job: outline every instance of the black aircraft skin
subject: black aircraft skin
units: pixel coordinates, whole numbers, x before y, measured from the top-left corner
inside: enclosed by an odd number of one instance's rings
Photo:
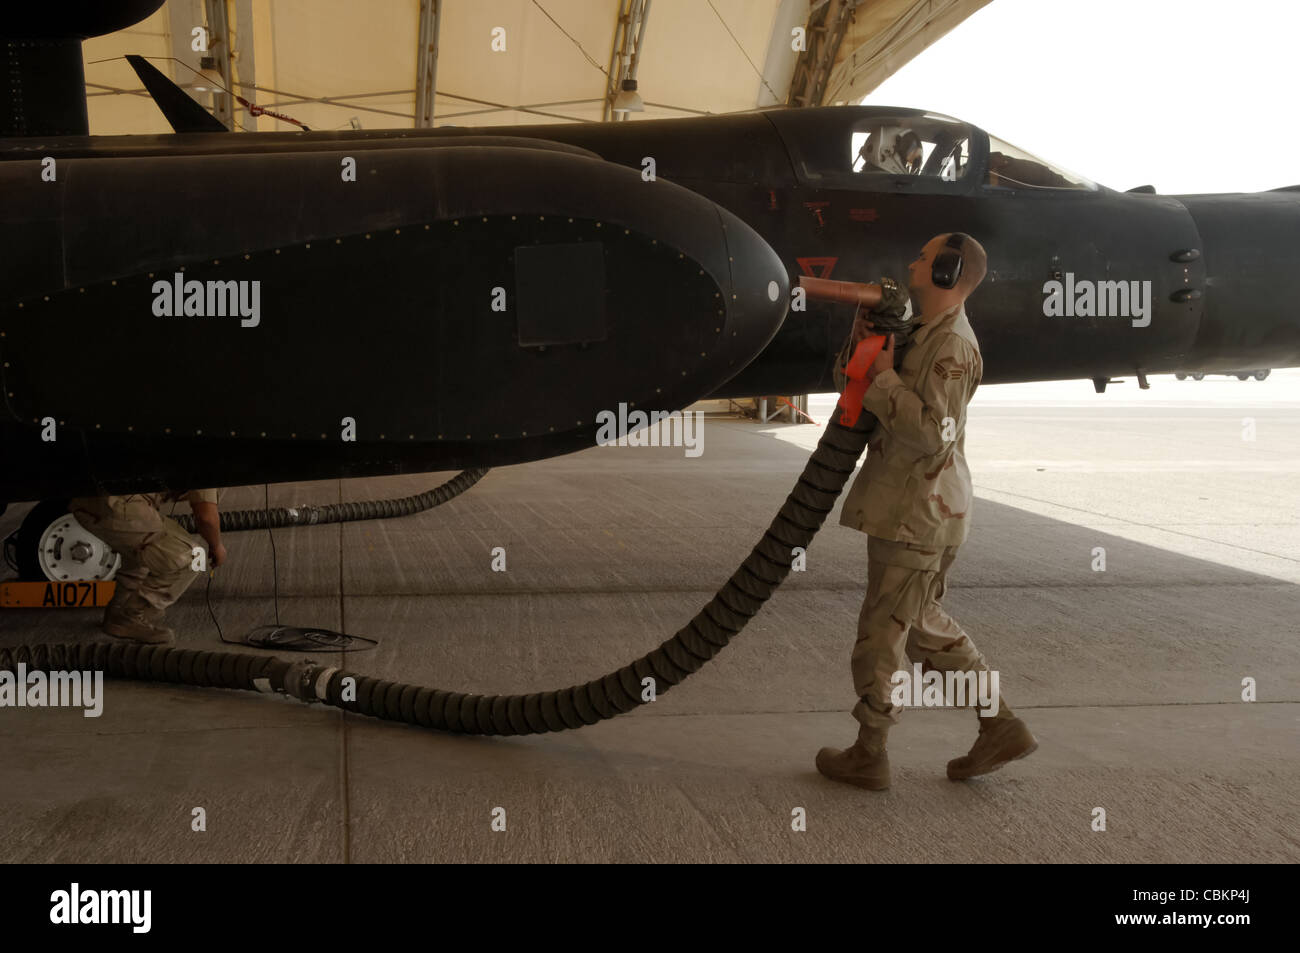
[[[10,34],[44,38],[26,59],[10,50],[8,99],[0,101],[0,398],[0,503],[84,494],[325,479],[522,463],[595,445],[597,413],[619,408],[671,411],[705,397],[831,391],[830,367],[853,318],[848,305],[789,306],[800,274],[860,281],[899,276],[927,238],[956,229],[974,235],[988,251],[989,275],[967,306],[984,355],[986,384],[1300,364],[1299,192],[1178,196],[991,184],[989,136],[969,125],[960,177],[852,172],[848,137],[866,123],[923,121],[923,111],[866,107],[792,109],[674,120],[415,130],[278,133],[179,132],[171,135],[87,137],[79,37],[120,28],[153,11],[160,0],[133,0],[67,38],[33,12]],[[1150,281],[1150,323],[1139,327],[1125,317],[1045,317],[1045,281]],[[158,314],[161,300],[208,306],[239,286],[258,289],[256,315]],[[211,129],[198,106],[137,66],[175,128]],[[59,25],[102,8],[60,3]]]

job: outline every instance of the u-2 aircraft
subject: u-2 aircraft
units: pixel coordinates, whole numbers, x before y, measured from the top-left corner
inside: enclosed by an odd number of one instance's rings
[[[1161,196],[1148,187],[1120,193],[1053,166],[965,122],[920,110],[864,106],[769,110],[686,119],[479,128],[234,134],[214,128],[211,115],[147,64],[136,68],[176,131],[172,135],[87,136],[79,39],[154,10],[161,0],[61,5],[13,17],[0,32],[43,42],[14,47],[0,111],[0,365],[0,503],[79,494],[323,479],[521,463],[594,445],[599,412],[621,405],[669,411],[705,397],[830,391],[830,367],[853,318],[848,305],[789,307],[800,274],[863,281],[904,272],[925,239],[954,229],[974,235],[988,251],[989,275],[968,306],[990,383],[1300,364],[1299,186],[1255,194]],[[356,440],[339,439],[348,418]]]

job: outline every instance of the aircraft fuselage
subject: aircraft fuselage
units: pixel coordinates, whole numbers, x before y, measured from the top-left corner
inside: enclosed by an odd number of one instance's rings
[[[844,106],[662,121],[373,132],[33,138],[0,142],[0,236],[8,271],[0,303],[5,405],[0,501],[97,491],[311,479],[524,462],[593,445],[596,412],[625,403],[669,411],[708,395],[795,394],[833,389],[829,369],[853,319],[849,306],[813,303],[785,313],[799,274],[863,281],[900,276],[927,238],[949,230],[971,233],[989,252],[989,276],[967,305],[990,383],[1300,364],[1299,275],[1288,263],[1300,240],[1300,192],[1178,197],[1023,182],[1054,174],[992,150],[982,130],[916,111]],[[925,171],[855,171],[851,151],[870,128],[943,120]],[[182,275],[199,286],[259,287],[259,316],[155,313],[156,283]],[[184,286],[167,298],[186,310]],[[357,440],[339,439],[351,418]],[[60,438],[42,439],[52,420]]]

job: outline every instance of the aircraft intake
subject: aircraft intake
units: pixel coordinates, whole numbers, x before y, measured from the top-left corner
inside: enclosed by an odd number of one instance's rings
[[[692,191],[558,144],[476,146],[462,140],[373,151],[60,160],[57,186],[23,189],[18,181],[40,181],[38,161],[0,164],[0,187],[19,200],[0,211],[0,230],[17,250],[13,297],[0,302],[4,403],[0,408],[0,440],[41,447],[0,474],[0,501],[145,489],[155,471],[198,485],[233,485],[495,466],[543,458],[596,444],[599,414],[622,406],[670,412],[687,406],[738,373],[774,337],[789,301],[789,276],[773,249],[741,219]],[[155,369],[174,366],[185,399],[158,399]],[[239,203],[191,205],[195,195],[240,195]],[[40,422],[53,419],[62,431],[57,442],[41,444]],[[209,386],[236,376],[242,384],[213,397]],[[102,387],[103,367],[114,367],[113,387]]]

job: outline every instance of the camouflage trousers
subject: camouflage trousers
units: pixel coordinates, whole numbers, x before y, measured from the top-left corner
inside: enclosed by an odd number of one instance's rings
[[[897,542],[869,535],[868,552],[868,587],[859,618],[857,638],[850,662],[857,702],[852,713],[863,727],[886,729],[898,721],[902,708],[891,703],[893,673],[910,668],[909,663],[921,663],[923,671],[988,671],[987,663],[963,628],[939,605],[946,589],[946,574],[955,559],[958,547]]]
[[[112,602],[116,605],[144,607],[142,602],[159,613],[176,602],[200,574],[192,569],[194,538],[174,520],[163,516],[150,508],[150,512],[115,512],[104,505],[102,499],[85,498],[72,501],[70,509],[85,529],[97,536],[121,556],[121,564],[114,578],[117,585]]]

